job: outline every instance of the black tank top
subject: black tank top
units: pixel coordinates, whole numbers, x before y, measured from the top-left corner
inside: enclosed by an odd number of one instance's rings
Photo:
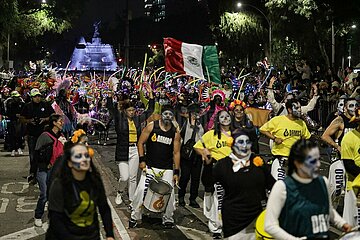
[[[154,126],[152,131],[146,143],[147,166],[162,169],[173,169],[173,147],[176,130],[173,124],[170,130],[166,132],[161,129],[159,125],[159,121],[154,121]]]
[[[354,129],[358,126],[358,123],[354,122],[350,123],[350,119],[343,114],[339,115],[341,116],[344,122],[344,128],[343,132],[339,138],[339,143],[341,144],[342,139],[346,133],[347,133]]]

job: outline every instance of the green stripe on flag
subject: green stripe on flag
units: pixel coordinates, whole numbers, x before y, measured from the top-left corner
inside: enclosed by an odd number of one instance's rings
[[[218,59],[218,55],[216,46],[204,46],[203,55],[203,61],[205,70],[204,72],[207,77],[208,80],[210,76],[210,81],[219,84],[221,84],[220,72],[220,68]]]

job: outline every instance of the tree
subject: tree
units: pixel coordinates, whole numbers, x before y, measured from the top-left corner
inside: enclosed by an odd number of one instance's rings
[[[289,39],[296,41],[300,45],[302,54],[308,58],[314,57],[314,39],[316,42],[317,48],[326,66],[330,67],[329,53],[331,48],[331,24],[334,20],[337,30],[341,33],[348,32],[349,28],[347,26],[360,12],[359,4],[355,4],[355,1],[347,0],[342,1],[316,0],[294,0],[290,1],[276,0],[268,0],[265,5],[270,11],[272,22],[274,22],[276,26],[278,39],[284,38],[283,31],[278,31],[285,29],[290,30],[285,32],[288,35],[294,34]],[[294,29],[295,31],[291,31],[290,29]]]
[[[71,22],[81,13],[82,5],[85,0],[79,0],[75,1],[67,0],[49,0],[45,3],[39,0],[35,1],[5,0],[1,0],[0,3],[0,29],[3,29],[0,33],[0,66],[3,53],[2,49],[5,47],[8,36],[24,39],[35,39],[39,36],[43,35],[48,32],[60,33],[71,27]]]
[[[232,58],[237,58],[245,57],[250,54],[254,53],[259,47],[259,42],[261,45],[263,39],[264,31],[261,19],[257,15],[239,12],[237,13],[224,12],[220,18],[219,29],[219,33],[217,37],[220,49],[224,50],[227,54],[226,55]]]

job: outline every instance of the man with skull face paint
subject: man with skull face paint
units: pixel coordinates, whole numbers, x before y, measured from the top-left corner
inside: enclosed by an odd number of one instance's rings
[[[214,130],[207,131],[203,136],[194,146],[194,150],[201,156],[203,161],[210,161],[214,160],[215,162],[230,155],[231,149],[228,143],[232,140],[230,131],[231,121],[231,116],[227,111],[223,110],[218,112],[215,118],[215,125]],[[223,189],[221,185],[214,182],[212,176],[212,162],[211,164],[205,165],[202,174],[202,182],[205,187],[204,206],[204,214],[209,220],[208,225],[209,229],[213,234],[213,239],[221,239],[222,226],[221,215],[220,213],[223,195]]]
[[[332,206],[331,199],[328,189],[328,180],[318,174],[320,163],[320,152],[317,145],[308,140],[301,139],[297,141],[291,148],[289,158],[288,176],[283,180],[276,182],[270,194],[266,210],[265,223],[265,231],[269,233],[274,239],[285,240],[310,239],[329,239],[329,232],[330,220],[338,228],[346,232],[351,231],[351,226],[343,219],[340,216]]]
[[[164,105],[161,110],[162,112],[160,120],[150,123],[143,131],[138,142],[138,147],[140,162],[140,168],[144,170],[134,195],[133,204],[133,209],[131,214],[131,218],[129,222],[129,227],[134,228],[137,224],[137,220],[141,220],[142,216],[142,207],[149,183],[152,179],[157,178],[161,179],[169,184],[173,187],[175,182],[177,186],[179,181],[180,157],[180,144],[181,136],[173,124],[174,115],[172,106],[168,105]],[[171,194],[168,204],[164,213],[163,214],[163,226],[166,228],[174,228],[174,223],[173,214],[175,210],[175,197],[174,188],[173,188]],[[146,142],[146,150],[145,152],[144,145]]]
[[[272,148],[271,152],[274,157],[274,162],[280,162],[281,173],[279,169],[273,169],[277,171],[277,176],[273,177],[278,180],[285,178],[285,171],[283,168],[286,164],[287,159],[289,155],[291,146],[298,140],[303,139],[309,139],[311,135],[304,121],[300,119],[301,115],[301,106],[298,100],[293,99],[286,101],[286,107],[289,115],[283,116],[278,116],[273,118],[262,126],[260,129],[260,132],[269,138],[273,140],[275,144]],[[272,170],[272,173],[275,174],[275,171]]]
[[[348,98],[350,99],[345,100],[345,102],[344,113],[341,113],[338,117],[334,119],[325,131],[322,136],[322,140],[323,140],[338,151],[339,152],[341,152],[341,148],[339,144],[342,140],[343,136],[348,132],[352,130],[357,127],[357,124],[355,123],[350,122],[350,119],[355,115],[355,111],[356,109],[359,105],[359,103],[354,99]]]
[[[251,149],[252,144],[247,134],[238,129],[232,132],[232,152],[229,156],[218,161],[214,166],[212,170],[213,180],[221,184],[225,191],[223,203],[221,211],[222,215],[224,237],[230,240],[245,239],[255,239],[254,228],[255,220],[262,211],[266,200],[266,189],[270,190],[275,181],[266,167],[262,159],[252,154]],[[206,161],[209,165],[212,161]]]

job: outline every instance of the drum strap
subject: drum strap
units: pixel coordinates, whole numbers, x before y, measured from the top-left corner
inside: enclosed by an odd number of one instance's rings
[[[164,173],[166,170],[164,170],[160,171],[157,175],[155,172],[153,169],[154,168],[151,168],[152,172],[156,179],[157,178],[162,178]]]

